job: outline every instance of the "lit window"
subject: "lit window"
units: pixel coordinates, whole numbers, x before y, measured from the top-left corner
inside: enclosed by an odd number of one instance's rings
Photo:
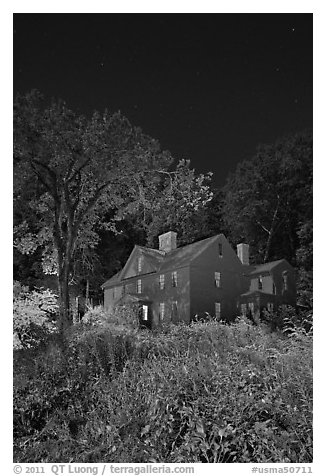
[[[147,305],[143,305],[142,308],[142,319],[145,321],[149,320],[148,319],[148,307]]]
[[[267,309],[269,312],[273,312],[274,308],[274,304],[269,302],[268,304],[267,302]]]
[[[137,281],[137,293],[141,293],[142,291],[142,283],[140,279],[138,280]]]
[[[219,288],[220,286],[221,288],[221,273],[219,272],[215,272],[215,287]]]
[[[218,319],[220,319],[221,315],[221,303],[219,302],[215,302],[215,317]]]
[[[258,290],[262,290],[263,288],[263,281],[261,275],[258,279]]]
[[[173,287],[177,287],[177,271],[173,271],[175,272],[172,272],[172,285]]]
[[[142,270],[143,258],[141,255],[138,259],[138,272],[141,272]]]
[[[163,290],[165,286],[165,275],[163,274],[159,276],[159,281],[160,289]]]
[[[219,253],[219,257],[222,257],[223,256],[222,243],[219,243],[218,245]]]
[[[159,316],[161,320],[163,320],[165,316],[165,303],[163,302],[164,303],[160,303],[159,308]]]
[[[251,313],[254,313],[254,304],[255,303],[252,302],[248,303],[249,311],[250,309]]]

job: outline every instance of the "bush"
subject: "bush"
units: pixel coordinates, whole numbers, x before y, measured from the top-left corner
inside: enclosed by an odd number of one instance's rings
[[[269,462],[302,463],[312,461],[312,341],[310,335],[297,336],[267,331],[262,326],[254,326],[242,319],[231,325],[212,322],[173,326],[162,335],[140,330],[113,334],[108,327],[78,325],[72,330],[66,349],[53,344],[38,356],[32,365],[16,367],[14,395],[15,462],[104,462],[165,462],[169,463],[218,462]]]
[[[55,331],[55,325],[54,320],[58,310],[57,297],[51,290],[42,288],[29,291],[28,287],[21,286],[19,282],[14,282],[13,303],[13,327],[14,349],[20,349],[34,347],[38,345],[45,340],[47,336]]]
[[[82,321],[83,323],[101,327],[106,326],[111,326],[114,330],[118,326],[122,326],[131,329],[136,329],[139,327],[138,310],[138,306],[129,305],[125,305],[116,307],[113,311],[105,311],[103,306],[97,306],[93,308],[89,308],[83,317]]]

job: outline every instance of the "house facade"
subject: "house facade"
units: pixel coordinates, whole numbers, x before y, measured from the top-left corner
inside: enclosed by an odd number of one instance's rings
[[[105,309],[112,311],[116,306],[132,303],[139,309],[140,323],[152,329],[165,322],[190,322],[194,319],[210,315],[222,320],[232,320],[236,315],[260,312],[263,308],[274,309],[281,303],[295,304],[295,271],[285,259],[257,266],[249,265],[249,246],[245,244],[238,244],[236,253],[223,234],[218,235],[178,248],[177,243],[177,235],[173,230],[159,236],[159,250],[136,245],[122,270],[103,284]]]

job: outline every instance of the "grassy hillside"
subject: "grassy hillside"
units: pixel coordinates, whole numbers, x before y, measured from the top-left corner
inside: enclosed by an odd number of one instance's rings
[[[54,343],[39,351],[16,351],[15,356],[14,401],[14,459],[18,462],[286,462],[312,462],[312,339],[303,332],[295,332],[288,336],[240,321],[232,325],[212,323],[172,327],[159,334],[134,330],[114,334],[105,326],[81,326],[75,328],[65,349]]]

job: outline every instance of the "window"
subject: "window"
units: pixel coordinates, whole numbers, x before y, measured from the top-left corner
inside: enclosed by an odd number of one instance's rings
[[[138,257],[138,261],[137,266],[138,272],[139,274],[142,270],[143,260],[143,256],[139,256],[141,257]]]
[[[285,271],[282,273],[283,283],[283,291],[287,291],[288,289],[288,275],[287,271]]]
[[[159,276],[159,285],[161,290],[163,290],[165,286],[165,275],[163,274]]]
[[[273,291],[274,296],[276,293],[276,287],[274,282],[273,285],[273,289],[272,287]]]
[[[159,316],[161,320],[164,320],[165,316],[165,303],[163,302],[164,303],[160,303],[159,308]]]
[[[267,302],[267,309],[269,312],[273,312],[274,308],[274,304],[269,302],[268,304]]]
[[[244,304],[241,304],[241,314],[242,316],[246,316],[247,311],[247,307],[246,303],[242,303]]]
[[[222,257],[223,255],[222,243],[219,243],[218,246],[219,253],[219,257]]]
[[[148,306],[146,305],[142,305],[142,318],[145,322],[146,321],[148,320]]]
[[[254,304],[255,303],[251,302],[249,304],[248,302],[248,307],[252,314],[254,313]]]
[[[221,288],[221,273],[219,272],[215,272],[215,287],[219,288],[220,286]]]
[[[142,291],[142,283],[140,279],[138,280],[137,281],[137,293],[141,293]]]
[[[220,319],[221,315],[221,303],[219,302],[215,302],[215,317],[218,319]]]
[[[263,288],[263,283],[262,276],[259,276],[258,281],[258,290],[262,290]]]
[[[173,271],[175,272],[172,272],[172,287],[177,287],[177,271]]]

